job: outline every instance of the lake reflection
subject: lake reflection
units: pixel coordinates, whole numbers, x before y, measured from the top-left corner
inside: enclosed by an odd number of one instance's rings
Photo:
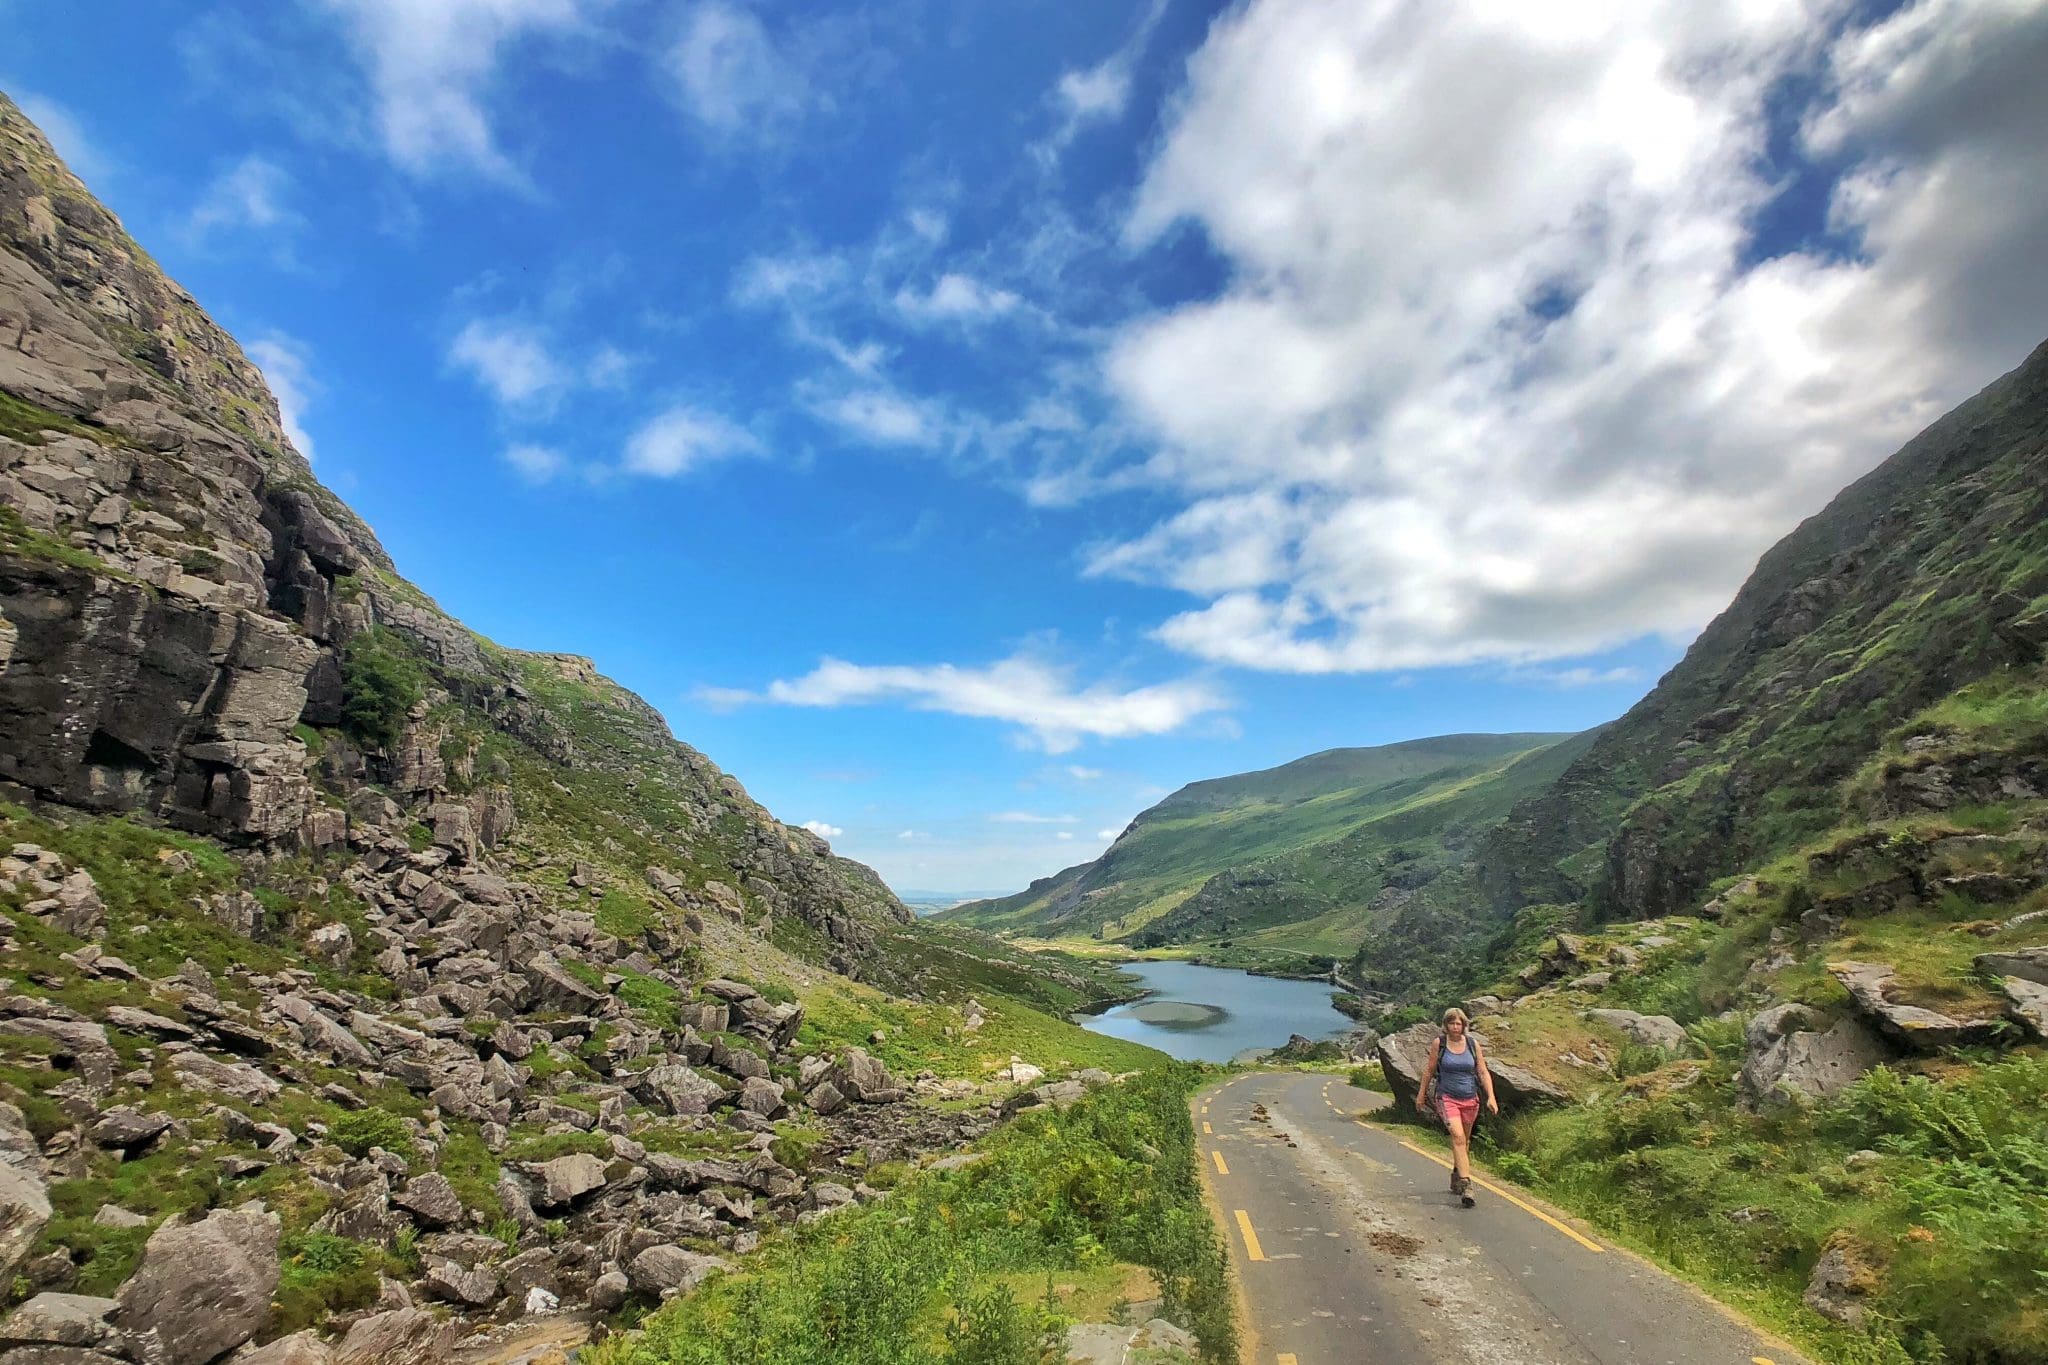
[[[1155,994],[1078,1021],[1091,1031],[1147,1045],[1180,1059],[1225,1062],[1249,1049],[1278,1048],[1295,1032],[1316,1040],[1344,1032],[1352,1022],[1331,1005],[1333,989],[1328,983],[1256,976],[1237,970],[1169,961],[1126,963],[1122,969],[1140,978]]]

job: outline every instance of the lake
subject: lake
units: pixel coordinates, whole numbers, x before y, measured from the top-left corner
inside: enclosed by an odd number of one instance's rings
[[[1302,981],[1253,975],[1242,971],[1174,961],[1148,961],[1123,964],[1121,969],[1140,978],[1153,994],[1141,1000],[1076,1020],[1089,1031],[1151,1046],[1183,1060],[1226,1062],[1248,1049],[1268,1049],[1282,1046],[1293,1033],[1317,1040],[1344,1032],[1353,1022],[1330,1005],[1333,987],[1326,982]]]

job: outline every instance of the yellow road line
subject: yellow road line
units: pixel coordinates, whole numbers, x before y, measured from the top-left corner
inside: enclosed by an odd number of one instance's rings
[[[1220,1151],[1212,1151],[1212,1156],[1219,1175],[1229,1175],[1229,1170]]]
[[[1296,1355],[1292,1353],[1281,1353],[1277,1355],[1276,1365],[1298,1365],[1298,1361]]]
[[[1207,1121],[1203,1121],[1203,1133],[1206,1135],[1213,1135],[1213,1130],[1211,1124]]]
[[[1568,1226],[1510,1193],[1474,1175],[1473,1183],[1498,1196],[1560,1232],[1596,1254],[1604,1252],[1604,1248]],[[1455,1169],[1454,1164],[1427,1150],[1401,1139],[1402,1146],[1448,1170]]]
[[[1248,1259],[1255,1262],[1265,1261],[1266,1259],[1246,1211],[1240,1209],[1235,1211],[1235,1218],[1246,1246]]]

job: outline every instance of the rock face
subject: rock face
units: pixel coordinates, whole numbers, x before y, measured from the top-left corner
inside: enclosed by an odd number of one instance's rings
[[[94,1163],[169,1150],[220,1175],[217,1211],[164,1216],[116,1301],[111,1330],[141,1365],[197,1365],[241,1346],[266,1323],[279,1279],[279,1219],[240,1203],[258,1174],[320,1197],[318,1223],[290,1228],[382,1247],[416,1237],[421,1269],[332,1348],[339,1362],[439,1361],[462,1327],[409,1305],[428,1294],[457,1316],[502,1315],[529,1301],[574,1310],[618,1291],[651,1246],[694,1260],[652,1259],[637,1278],[671,1293],[710,1259],[679,1246],[748,1250],[768,1226],[811,1214],[810,1178],[762,1151],[789,1110],[819,1129],[821,1172],[855,1150],[889,1162],[957,1146],[995,1121],[995,1110],[913,1116],[906,1086],[871,1056],[797,1048],[803,1009],[699,968],[703,936],[737,942],[795,922],[814,965],[908,991],[918,967],[875,943],[912,917],[871,872],[772,816],[637,698],[576,656],[505,651],[480,640],[403,580],[370,531],[292,449],[258,369],[92,198],[13,103],[0,95],[0,795],[94,830],[118,813],[139,848],[117,891],[52,839],[0,842],[0,889],[58,943],[63,970],[37,965],[28,990],[0,978],[0,1051],[24,1043],[55,1076],[36,1133],[0,1102],[0,1305],[74,1282],[68,1255],[31,1255],[52,1219],[52,1186],[86,1177]],[[491,1198],[443,1159],[573,1132],[589,1149],[533,1165],[506,1156]],[[40,1351],[93,1352],[92,1306],[45,1295],[22,1321]],[[647,1152],[655,1124],[667,1136],[729,1126],[756,1143],[728,1160],[686,1162]],[[207,964],[161,960],[158,917],[186,914],[205,932]],[[323,1358],[328,1348],[304,1341],[257,1359]],[[107,950],[116,930],[134,941],[142,970]],[[96,1227],[138,1227],[137,1216],[109,1206]],[[72,973],[90,1007],[60,1004]],[[280,1098],[321,1100],[328,1121]]]
[[[0,546],[0,777],[48,800],[92,811],[144,811],[226,841],[270,847],[337,847],[351,840],[355,791],[376,780],[401,799],[453,863],[473,862],[521,819],[510,794],[449,766],[439,734],[403,724],[344,754],[330,745],[317,770],[296,726],[334,727],[345,719],[351,642],[373,632],[475,710],[486,726],[568,772],[658,773],[671,817],[649,832],[681,865],[705,863],[700,845],[715,840],[730,882],[665,876],[660,893],[683,909],[793,916],[820,932],[852,967],[868,952],[876,924],[911,918],[873,874],[756,806],[730,777],[672,737],[654,709],[603,679],[585,659],[490,650],[403,581],[367,526],[319,482],[289,439],[258,367],[152,261],[66,168],[19,109],[0,95],[0,321],[11,341],[0,359],[0,389],[22,408],[0,440],[0,508],[10,528]],[[612,714],[610,737],[596,743],[559,718],[527,685],[535,668],[588,693]],[[319,952],[344,956],[352,946],[331,933]]]
[[[1912,1051],[1934,1052],[1971,1043],[1985,1042],[1997,1037],[1998,1023],[1996,1019],[1960,1020],[1938,1011],[1890,1001],[1887,990],[1896,972],[1883,964],[1856,962],[1829,963],[1829,971],[1844,985],[1859,1012],[1883,1035]]]
[[[166,1365],[203,1365],[250,1339],[266,1320],[280,1276],[278,1249],[281,1226],[276,1214],[219,1211],[194,1224],[165,1224],[148,1240],[136,1272],[121,1289],[117,1325],[127,1335],[150,1343],[149,1352]]]
[[[1835,1092],[1893,1056],[1881,1039],[1854,1019],[1845,1017],[1823,1033],[1811,1027],[1816,1021],[1811,1010],[1799,1004],[1783,1004],[1764,1011],[1753,1018],[1746,1029],[1747,1056],[1738,1081],[1746,1102],[1757,1106],[1820,1098]]]

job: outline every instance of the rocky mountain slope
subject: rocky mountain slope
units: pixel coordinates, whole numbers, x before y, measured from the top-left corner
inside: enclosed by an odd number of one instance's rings
[[[401,577],[374,537],[292,449],[258,370],[71,175],[17,108],[0,97],[0,789],[0,1303],[0,1360],[198,1364],[277,1336],[253,1361],[441,1360],[471,1328],[502,1322],[567,1344],[615,1309],[632,1313],[686,1289],[776,1227],[874,1197],[897,1162],[957,1147],[1005,1114],[1105,1080],[1087,1066],[1141,1056],[1034,1012],[1082,1002],[1100,983],[963,930],[924,930],[870,871],[777,819],[584,658],[505,650],[467,630]],[[1045,1087],[1012,1051],[1086,1074]]]
[[[1278,963],[1305,955],[1334,959],[1349,955],[1370,921],[1461,860],[1479,833],[1518,799],[1552,779],[1578,747],[1565,736],[1541,734],[1440,736],[1379,747],[1330,750],[1267,770],[1192,783],[1141,813],[1102,856],[1037,882],[1014,896],[959,906],[942,919],[1046,938],[1090,936],[1139,946],[1196,945],[1245,960],[1264,952]]]
[[[1369,939],[1357,965],[1439,1005],[1461,987],[1495,1056],[1551,1086],[1554,1102],[1493,1134],[1499,1166],[1769,1316],[1827,1360],[2044,1361],[2048,1224],[2048,598],[2048,345],[1851,488],[1764,558],[1750,583],[1656,690],[1487,837],[1470,868],[1496,914],[1418,906]],[[1411,1088],[1431,1024],[1382,1039],[1380,1065],[1397,1090]]]

